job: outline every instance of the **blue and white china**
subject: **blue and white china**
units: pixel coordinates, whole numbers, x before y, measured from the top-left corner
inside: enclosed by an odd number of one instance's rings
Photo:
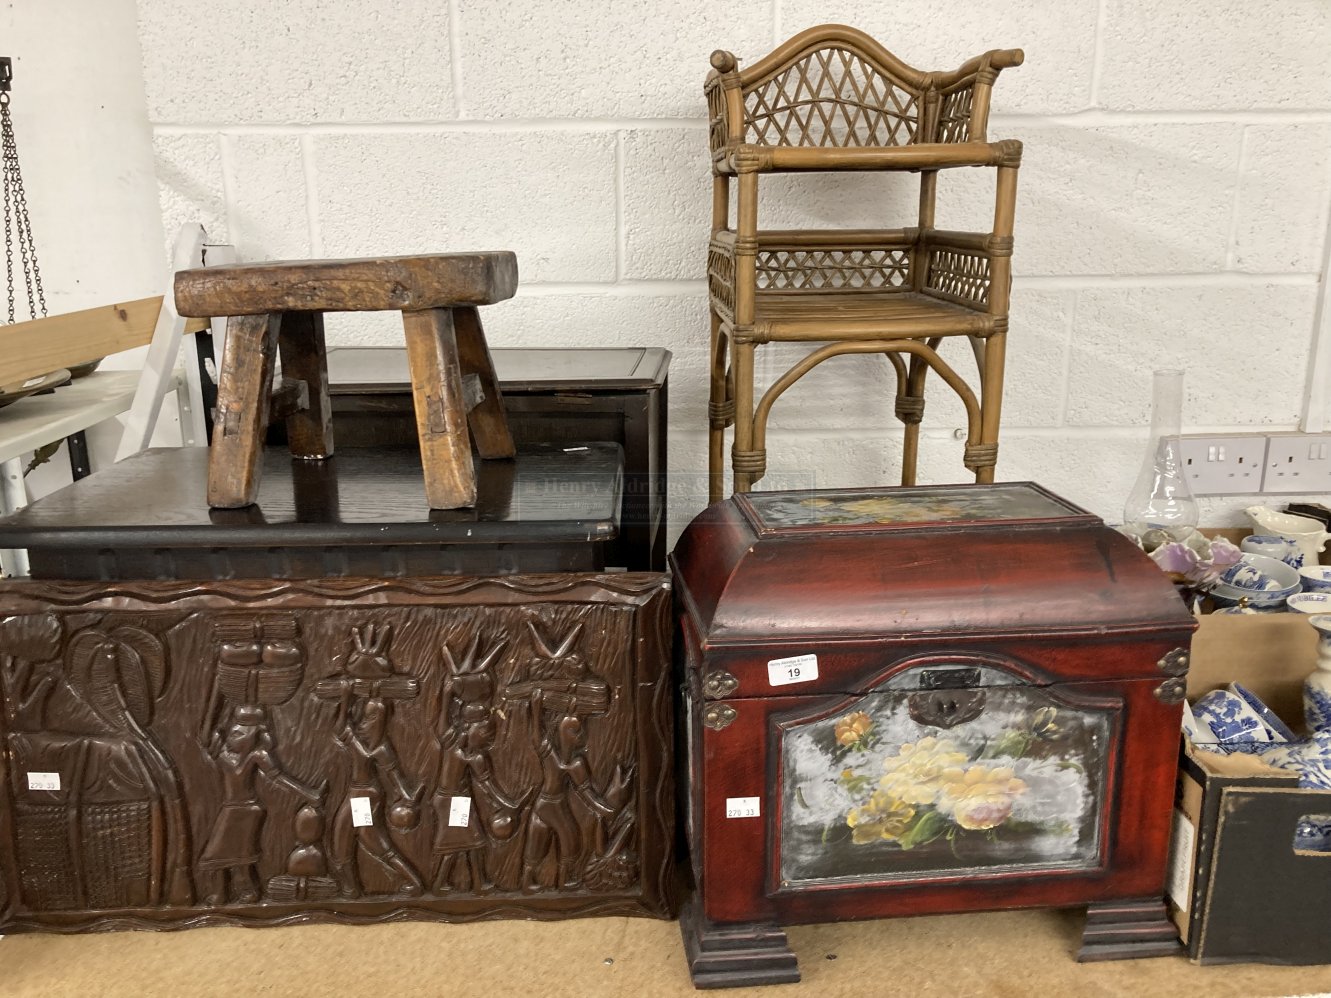
[[[1311,814],[1302,816],[1296,826],[1293,846],[1296,850],[1316,852],[1331,852],[1331,814]]]
[[[1309,566],[1301,569],[1300,573],[1303,592],[1314,592],[1331,593],[1331,566]]]
[[[1209,727],[1217,741],[1223,744],[1234,742],[1272,742],[1270,733],[1259,714],[1254,711],[1243,698],[1228,690],[1213,690],[1203,696],[1193,705],[1193,712],[1198,721]]]
[[[1277,511],[1264,506],[1253,506],[1245,510],[1260,534],[1278,536],[1296,542],[1303,557],[1302,566],[1311,566],[1319,564],[1319,555],[1326,547],[1327,541],[1331,539],[1331,534],[1324,530],[1322,522],[1312,518]]]
[[[1289,727],[1254,693],[1241,683],[1235,682],[1230,684],[1229,690],[1241,698],[1261,718],[1264,725],[1270,733],[1272,742],[1296,742],[1296,737]]]
[[[1303,699],[1306,724],[1310,732],[1331,742],[1331,615],[1317,615],[1309,618],[1309,622],[1318,634],[1316,669],[1304,682]]]
[[[1254,534],[1242,539],[1240,546],[1241,551],[1268,557],[1281,561],[1295,568],[1301,567],[1303,563],[1303,555],[1297,543],[1282,536],[1265,534]]]
[[[1318,615],[1331,613],[1331,593],[1323,592],[1301,592],[1287,596],[1287,605],[1290,610],[1313,615]]]
[[[1298,571],[1283,562],[1262,555],[1245,553],[1239,561],[1224,572],[1216,583],[1209,588],[1208,593],[1216,605],[1222,607],[1244,605],[1259,609],[1281,609],[1288,597],[1300,591],[1301,579]]]

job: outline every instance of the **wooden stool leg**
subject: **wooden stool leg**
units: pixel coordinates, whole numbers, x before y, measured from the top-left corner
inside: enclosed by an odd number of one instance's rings
[[[483,459],[509,459],[515,457],[515,447],[507,421],[506,410],[477,308],[472,307],[456,307],[452,311],[459,361],[462,374],[477,374],[484,398],[467,416],[479,456]]]
[[[230,316],[227,327],[227,342],[219,379],[218,394],[219,403],[209,458],[208,503],[217,508],[239,508],[252,504],[256,496],[261,473],[263,446],[281,322],[281,314]]]
[[[455,332],[451,312],[447,308],[403,312],[404,331],[417,420],[427,500],[432,509],[453,509],[474,505],[477,495]]]
[[[304,459],[325,459],[333,455],[333,440],[323,319],[322,312],[283,312],[278,340],[283,378],[304,381],[308,390],[308,408],[299,410],[287,417],[286,424],[291,455]]]

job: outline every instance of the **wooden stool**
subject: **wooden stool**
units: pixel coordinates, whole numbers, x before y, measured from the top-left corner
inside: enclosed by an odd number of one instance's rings
[[[333,454],[323,316],[326,311],[402,311],[427,498],[431,508],[450,509],[474,505],[477,496],[470,437],[483,459],[513,458],[515,450],[477,307],[513,297],[517,282],[517,263],[511,251],[388,258],[239,264],[177,272],[175,280],[176,307],[180,315],[198,317],[228,316],[227,342],[219,378],[217,408],[208,475],[208,504],[215,508],[240,508],[254,503],[260,475],[265,428],[270,420],[285,419],[292,457],[319,461]],[[282,383],[273,387],[276,355],[281,351]]]

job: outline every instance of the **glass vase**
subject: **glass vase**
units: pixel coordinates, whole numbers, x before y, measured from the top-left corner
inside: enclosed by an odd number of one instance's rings
[[[1185,478],[1179,440],[1181,424],[1184,373],[1179,370],[1154,371],[1151,434],[1141,470],[1124,506],[1124,522],[1141,530],[1160,529],[1179,540],[1195,529],[1198,521],[1198,507]]]

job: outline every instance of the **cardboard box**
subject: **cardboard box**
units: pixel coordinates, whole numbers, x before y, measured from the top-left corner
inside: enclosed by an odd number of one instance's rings
[[[1195,963],[1257,962],[1287,964],[1331,963],[1331,854],[1295,850],[1295,827],[1304,815],[1331,815],[1331,792],[1300,789],[1295,771],[1272,768],[1251,755],[1224,756],[1192,750],[1185,744],[1180,770],[1168,891],[1170,912]],[[1302,682],[1315,666],[1317,636],[1303,614],[1206,616],[1194,638],[1188,682],[1189,700],[1237,680],[1250,688],[1297,732],[1303,731]]]

